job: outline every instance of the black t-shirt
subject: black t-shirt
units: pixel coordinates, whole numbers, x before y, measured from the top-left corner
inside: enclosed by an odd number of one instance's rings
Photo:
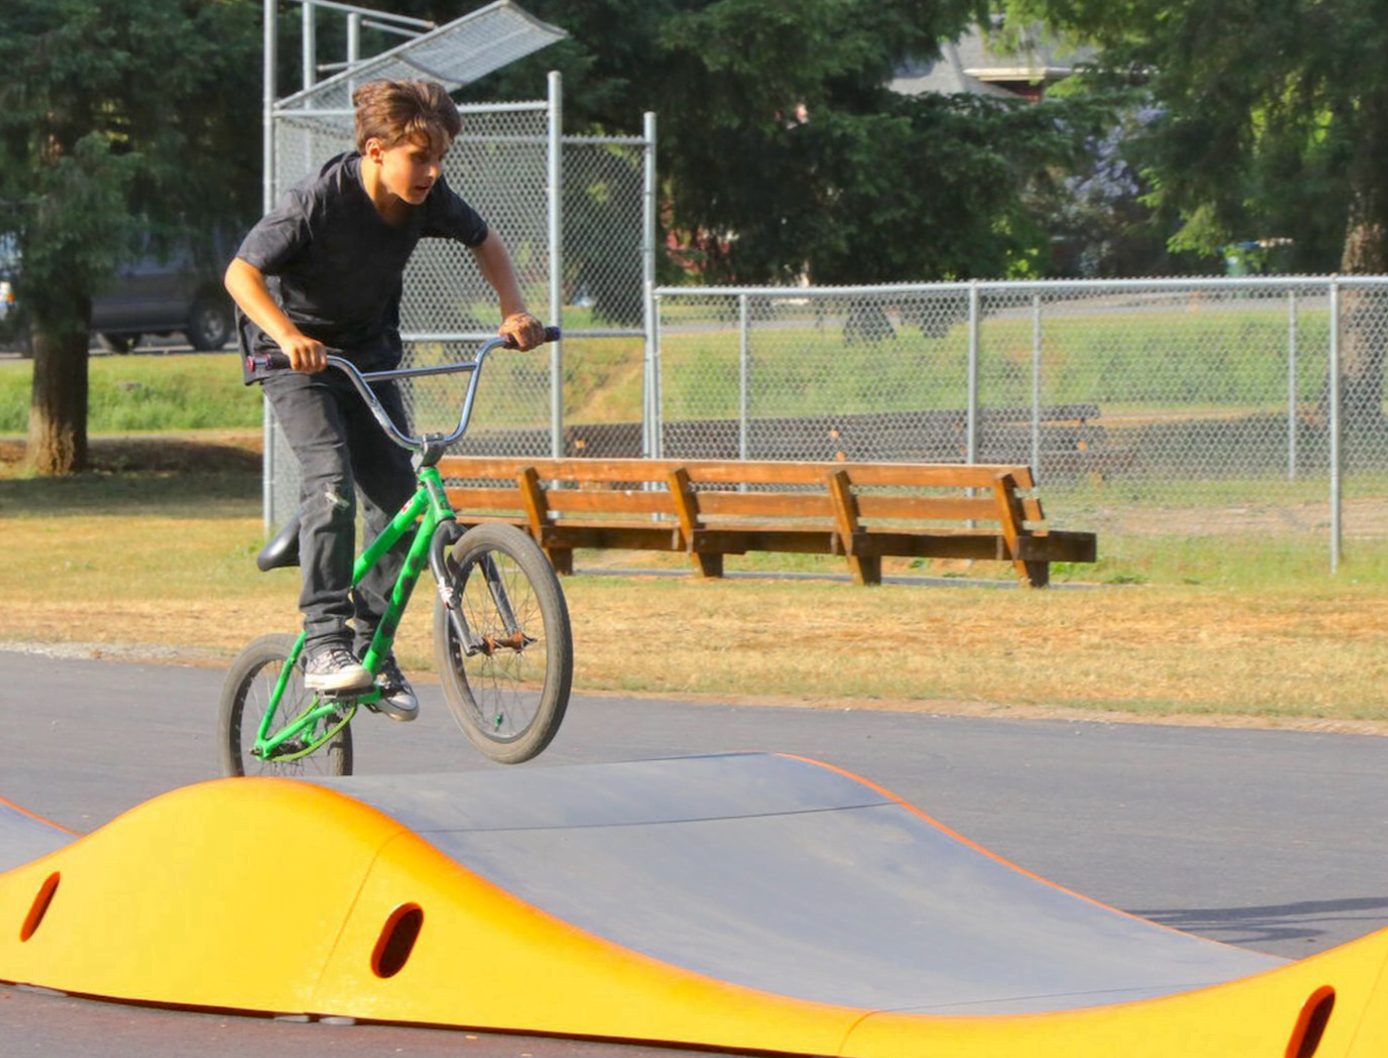
[[[481,244],[489,233],[485,221],[439,177],[423,204],[413,208],[405,225],[397,228],[382,217],[361,183],[360,154],[353,152],[330,159],[316,176],[300,181],[247,235],[236,255],[266,274],[269,290],[286,314],[305,334],[342,351],[362,369],[389,369],[400,362],[399,309],[404,269],[419,239],[426,237],[452,238],[472,248]],[[238,311],[243,350],[255,353],[278,352],[278,345],[255,324]],[[248,356],[243,359],[246,383],[262,380],[268,372]]]

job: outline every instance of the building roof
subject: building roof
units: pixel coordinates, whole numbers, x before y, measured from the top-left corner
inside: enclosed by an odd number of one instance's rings
[[[931,92],[946,94],[969,94],[1009,98],[1028,86],[1043,87],[1069,76],[1076,64],[1091,57],[1094,50],[1047,41],[1038,26],[1024,33],[1023,47],[1016,51],[1003,51],[998,41],[988,39],[980,26],[974,25],[956,40],[942,42],[940,59],[904,64],[890,83],[892,89],[902,94],[915,95]]]

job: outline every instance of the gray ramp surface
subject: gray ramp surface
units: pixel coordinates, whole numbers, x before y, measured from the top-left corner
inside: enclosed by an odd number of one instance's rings
[[[874,1009],[945,1014],[1015,1014],[1109,1005],[1191,990],[1276,968],[1280,959],[1177,932],[1068,893],[951,834],[927,817],[851,776],[805,760],[766,754],[733,754],[630,762],[431,775],[314,780],[390,815],[466,868],[540,909],[620,946],[719,980],[802,999]]]
[[[63,829],[24,812],[0,798],[0,874],[31,862],[72,842],[76,836]]]

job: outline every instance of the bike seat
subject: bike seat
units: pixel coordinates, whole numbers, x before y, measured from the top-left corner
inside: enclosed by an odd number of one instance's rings
[[[262,548],[255,560],[260,571],[267,571],[277,568],[293,567],[299,565],[299,538],[300,520],[297,514]]]

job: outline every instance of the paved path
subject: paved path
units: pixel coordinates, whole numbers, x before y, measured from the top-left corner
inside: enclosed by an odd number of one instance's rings
[[[747,749],[787,751],[829,761],[878,782],[971,839],[1059,884],[1169,925],[1285,957],[1301,957],[1388,924],[1388,739],[1327,734],[1036,721],[993,721],[912,714],[715,706],[672,701],[587,697],[576,700],[558,740],[534,766]],[[216,670],[64,659],[0,652],[0,795],[76,830],[88,830],[166,790],[216,776],[215,713],[221,674]],[[0,1036],[25,1044],[15,1054],[164,1057],[198,1051],[204,1058],[269,1051],[338,1058],[361,1054],[594,1055],[615,1053],[613,1045],[366,1026],[284,1025],[248,1018],[154,1011],[38,995],[0,987]],[[424,716],[411,726],[369,717],[356,730],[359,774],[490,768],[452,727],[437,686],[420,687]],[[623,1057],[663,1052],[621,1047]]]

